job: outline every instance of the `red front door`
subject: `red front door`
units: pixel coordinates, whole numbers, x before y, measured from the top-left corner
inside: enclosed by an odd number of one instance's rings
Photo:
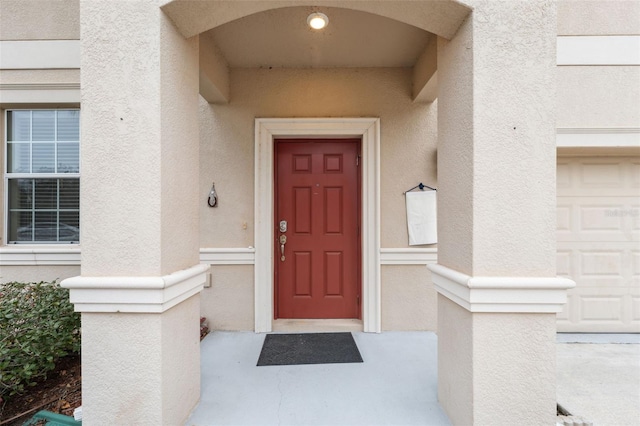
[[[276,181],[275,242],[276,318],[360,318],[360,313],[360,209],[360,187],[359,166],[360,140],[276,140]],[[287,238],[283,246],[280,241],[283,236]]]

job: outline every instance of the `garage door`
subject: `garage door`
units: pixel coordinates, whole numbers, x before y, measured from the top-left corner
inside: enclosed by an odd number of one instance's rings
[[[557,275],[571,277],[577,284],[576,288],[569,291],[568,303],[562,313],[558,315],[558,331],[573,332],[640,332],[640,157],[559,157],[557,171],[558,199],[557,206]]]

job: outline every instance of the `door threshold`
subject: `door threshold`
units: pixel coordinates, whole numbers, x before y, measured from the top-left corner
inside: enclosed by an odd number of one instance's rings
[[[278,319],[273,321],[272,326],[273,332],[340,332],[363,331],[363,324],[362,320],[356,319]]]

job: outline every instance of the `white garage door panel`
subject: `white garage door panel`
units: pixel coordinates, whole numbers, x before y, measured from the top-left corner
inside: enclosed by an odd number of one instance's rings
[[[567,304],[562,313],[558,314],[558,330],[578,332],[640,332],[640,157],[560,157],[558,161],[557,181],[558,187],[557,230],[557,274],[575,279],[577,287],[569,291]]]
[[[608,197],[613,196],[622,196],[627,197],[632,194],[640,194],[640,159],[632,157],[559,157],[557,163],[557,196],[568,196],[572,197],[581,196],[591,197],[600,195]]]
[[[633,297],[632,298],[632,321],[635,321],[636,323],[640,323],[640,296],[635,296]]]
[[[640,295],[628,288],[576,288],[570,291],[565,309],[562,313],[558,314],[558,331],[565,332],[640,332]]]
[[[632,202],[629,195],[625,197],[619,196],[603,196],[591,197],[579,196],[575,197],[565,196],[558,196],[557,213],[557,235],[558,241],[640,241],[640,221],[634,212],[640,212],[640,207]]]

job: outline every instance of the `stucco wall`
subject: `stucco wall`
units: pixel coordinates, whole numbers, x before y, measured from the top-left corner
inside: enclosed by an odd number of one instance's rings
[[[0,81],[4,84],[39,84],[80,83],[80,69],[25,69],[23,70],[0,70]]]
[[[81,133],[82,195],[80,216],[82,225],[82,273],[89,276],[120,275],[128,276],[163,275],[198,264],[198,117],[197,113],[198,81],[198,38],[184,39],[160,10],[145,2],[123,2],[116,5],[109,2],[82,2],[82,103]],[[101,28],[106,19],[111,21],[109,27]],[[105,66],[112,72],[104,73]]]
[[[472,59],[472,50],[461,48],[472,44],[471,24],[467,20],[460,28],[456,37],[450,41],[438,37],[438,67],[448,71],[439,73],[438,82],[440,113],[438,118],[440,167],[438,171],[439,187],[438,211],[456,211],[456,215],[440,215],[438,223],[440,246],[438,256],[438,262],[451,268],[470,274],[473,267],[473,203],[473,169],[465,165],[473,162],[473,103],[456,101],[464,96],[471,98],[473,89],[473,74],[467,70],[468,64]],[[442,164],[447,158],[451,162],[446,168]]]
[[[640,66],[588,66],[559,66],[557,70],[558,92],[558,103],[557,126],[561,128],[611,128],[640,127],[640,107],[637,102],[640,97]],[[559,0],[558,5],[558,21],[557,28],[558,36],[619,36],[640,34],[640,2],[631,0],[592,0],[588,1],[568,0]],[[588,43],[589,37],[579,37]]]
[[[56,280],[60,281],[67,278],[80,275],[80,266],[61,266],[57,265],[35,266],[23,266],[25,265],[8,266],[4,265],[0,267],[0,283],[13,282],[13,281],[22,282],[30,282],[51,281]],[[3,255],[0,252],[0,257]]]
[[[184,424],[189,413],[194,408],[200,397],[200,351],[199,314],[200,296],[196,295],[163,313],[161,319],[162,384],[162,401],[163,415],[162,424],[170,426]]]
[[[381,247],[407,247],[407,235],[403,192],[421,181],[426,184],[435,183],[436,109],[434,104],[414,104],[411,100],[411,69],[232,69],[231,74],[231,102],[227,105],[210,105],[200,99],[201,139],[200,155],[201,233],[201,247],[245,247],[253,244],[253,231],[254,118],[259,117],[349,117],[368,116],[381,118]],[[219,197],[219,208],[209,209],[204,201],[214,181]]]
[[[447,381],[439,380],[438,399],[454,424],[466,425],[511,424],[515,421],[519,424],[535,425],[542,424],[553,424],[555,412],[555,314],[483,313],[472,313],[439,294],[438,305],[439,337],[438,342],[438,373],[440,377],[447,377]],[[523,398],[522,395],[535,395],[537,398]]]
[[[82,313],[83,391],[83,402],[86,409],[83,413],[83,419],[88,424],[105,424],[105,420],[99,413],[117,413],[117,418],[109,419],[112,423],[121,424],[129,422],[141,425],[170,425],[183,424],[198,397],[200,391],[198,313],[199,296],[197,295],[161,314],[105,313]],[[113,358],[124,362],[112,362]]]
[[[436,292],[431,282],[430,273],[425,265],[383,265],[381,269],[382,277],[382,330],[437,330],[437,319]],[[249,331],[254,329],[254,270],[252,265],[214,265],[211,269],[211,287],[204,289],[201,293],[201,315],[207,317],[211,330],[234,330]]]
[[[79,0],[0,0],[0,40],[46,40],[50,39],[65,40],[80,39]]]
[[[640,66],[559,66],[557,69],[558,87],[557,127],[579,128],[640,127],[640,107],[638,103],[640,96]]]
[[[558,16],[558,35],[611,35],[640,34],[640,2],[633,0],[559,0],[557,4]]]
[[[99,414],[110,411],[115,406],[123,419],[136,413],[151,420],[159,420],[161,408],[161,393],[162,377],[160,373],[162,354],[160,350],[149,351],[145,348],[161,348],[161,314],[82,313],[82,352],[86,354],[91,353],[91,357],[85,356],[82,365],[82,376],[93,378],[90,386],[86,386],[82,395],[84,405],[83,420],[87,423],[101,424]],[[129,360],[118,364],[108,361],[113,358]],[[98,385],[101,381],[110,383],[109,389]],[[143,357],[138,353],[143,347],[146,352]],[[135,340],[135,344],[127,344],[131,340]],[[147,392],[154,389],[153,396]]]
[[[473,342],[472,313],[462,308],[444,296],[438,295],[438,375],[448,380],[438,380],[438,399],[454,425],[474,425],[472,410],[467,408],[473,406]]]
[[[412,71],[408,68],[390,69],[231,69],[231,102],[227,105],[210,105],[200,98],[200,247],[247,247],[253,245],[254,229],[254,118],[262,117],[381,117],[381,247],[407,247],[406,215],[403,192],[421,182],[436,185],[436,104],[414,104],[411,100]],[[253,276],[251,267],[213,267],[213,287],[203,291],[202,313],[210,319],[213,328],[234,329],[253,329]],[[403,288],[404,292],[382,301],[387,313],[386,329],[435,329],[435,306],[426,268],[410,268],[405,271],[402,266],[390,267],[383,276],[383,288]],[[403,303],[409,303],[411,296],[434,307],[426,310],[427,314],[409,316]],[[209,208],[205,202],[213,181],[220,199],[218,208]],[[421,303],[416,309],[424,309]]]
[[[556,390],[555,349],[556,315],[552,313],[533,314],[507,313],[476,313],[471,315],[473,319],[473,370],[474,379],[473,392],[474,404],[477,408],[475,413],[474,424],[483,425],[513,425],[513,415],[517,413],[519,425],[532,425],[553,424],[556,419]],[[456,309],[463,309],[455,304]]]
[[[431,282],[430,273],[425,265],[383,265],[381,269],[382,283],[381,295],[382,323],[382,330],[426,330],[437,331],[437,294]]]
[[[207,318],[210,330],[231,330],[252,331],[254,327],[254,269],[252,265],[226,265],[224,266],[212,266],[210,271],[211,277],[211,287],[204,288],[201,293],[201,315]]]

